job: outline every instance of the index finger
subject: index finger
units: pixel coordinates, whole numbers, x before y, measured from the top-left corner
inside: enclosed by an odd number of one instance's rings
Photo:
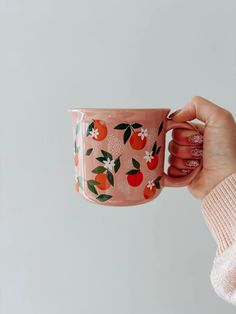
[[[202,97],[198,96],[195,96],[189,100],[182,110],[175,115],[172,119],[177,122],[191,121],[192,120],[196,118],[203,122],[207,123],[208,125],[212,125],[216,126],[217,124],[219,125],[222,120],[223,115],[229,115],[230,113],[226,110],[215,104]]]

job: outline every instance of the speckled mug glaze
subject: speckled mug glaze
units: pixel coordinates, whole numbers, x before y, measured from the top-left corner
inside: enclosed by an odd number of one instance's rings
[[[178,178],[171,177],[164,173],[164,166],[165,144],[166,132],[172,129],[177,128],[194,129],[189,123],[176,123],[167,118],[170,109],[134,109],[84,108],[70,110],[72,116],[73,134],[73,160],[75,168],[75,188],[87,199],[95,203],[113,206],[122,206],[142,204],[153,199],[159,195],[163,187],[178,187],[188,185],[193,179],[199,171],[200,167],[197,168],[189,174]]]

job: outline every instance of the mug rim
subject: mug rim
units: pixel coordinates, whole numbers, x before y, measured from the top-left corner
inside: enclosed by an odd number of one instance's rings
[[[84,108],[80,107],[82,108],[72,108],[68,109],[68,112],[73,112],[82,111],[86,112],[87,111],[102,111],[106,110],[113,111],[128,111],[132,110],[139,111],[153,111],[162,110],[171,111],[171,108],[156,108],[152,107],[144,108],[138,108],[132,107],[124,108],[112,107],[114,108],[105,107],[101,107],[97,108],[93,107],[86,107],[88,108],[82,107]]]

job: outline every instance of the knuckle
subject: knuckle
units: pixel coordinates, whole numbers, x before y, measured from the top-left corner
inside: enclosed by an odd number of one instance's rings
[[[167,170],[167,174],[170,176],[172,176],[174,173],[173,169],[174,171],[174,167],[173,166],[169,166]]]
[[[175,152],[178,157],[182,155],[182,149],[180,145],[176,144],[175,148]]]
[[[195,95],[196,96],[192,96],[191,101],[193,103],[199,103],[203,98],[201,96]]]
[[[223,109],[221,113],[222,120],[223,119],[227,121],[230,121],[234,119],[232,113],[227,110]]]
[[[168,151],[171,152],[172,144],[173,146],[173,141],[170,141],[168,145]]]
[[[173,130],[172,133],[172,138],[175,140],[179,139],[179,138],[183,132],[182,129],[179,129],[177,128]]]
[[[173,155],[175,155],[176,147],[176,145],[173,140],[169,142],[168,148],[169,152]]]
[[[173,164],[174,160],[174,158],[172,154],[170,154],[168,158],[168,162],[171,166]]]
[[[171,137],[174,139],[176,136],[176,129],[173,129],[172,132]]]
[[[182,155],[181,146],[182,145],[179,145],[173,141],[171,141],[168,146],[168,149],[171,154],[176,157],[178,157]]]

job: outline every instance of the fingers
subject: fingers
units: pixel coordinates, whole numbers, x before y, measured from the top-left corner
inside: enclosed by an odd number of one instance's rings
[[[169,151],[173,156],[184,159],[199,159],[202,157],[203,153],[203,149],[201,145],[193,146],[188,146],[178,145],[176,142],[172,141],[170,141],[168,149]]]
[[[190,99],[184,107],[184,108],[179,111],[174,115],[173,114],[172,118],[174,121],[179,122],[190,121],[196,118],[203,122],[207,123],[208,125],[219,126],[225,125],[226,121],[230,119],[231,121],[233,118],[231,114],[231,113],[215,104],[199,96],[194,96],[194,97]]]
[[[190,146],[195,145],[202,145],[203,143],[203,135],[201,134],[197,134],[196,131],[192,130],[182,129],[175,129],[172,131],[172,135],[173,139],[177,144],[182,145]]]
[[[173,177],[178,177],[186,175],[190,173],[194,169],[200,165],[201,160],[203,153],[203,141],[204,125],[200,124],[195,124],[200,132],[201,134],[195,133],[197,132],[193,130],[183,129],[174,129],[172,132],[172,136],[173,140],[169,142],[168,149],[170,153],[169,160],[170,167],[168,169],[168,174]]]
[[[192,171],[188,169],[177,169],[176,167],[172,166],[171,165],[168,169],[168,175],[172,177],[177,177],[184,176],[190,173]]]
[[[179,158],[173,155],[170,155],[168,160],[170,165],[175,167],[176,168],[181,170],[184,169],[192,170],[194,169],[200,165],[200,161],[197,159],[185,159]]]

